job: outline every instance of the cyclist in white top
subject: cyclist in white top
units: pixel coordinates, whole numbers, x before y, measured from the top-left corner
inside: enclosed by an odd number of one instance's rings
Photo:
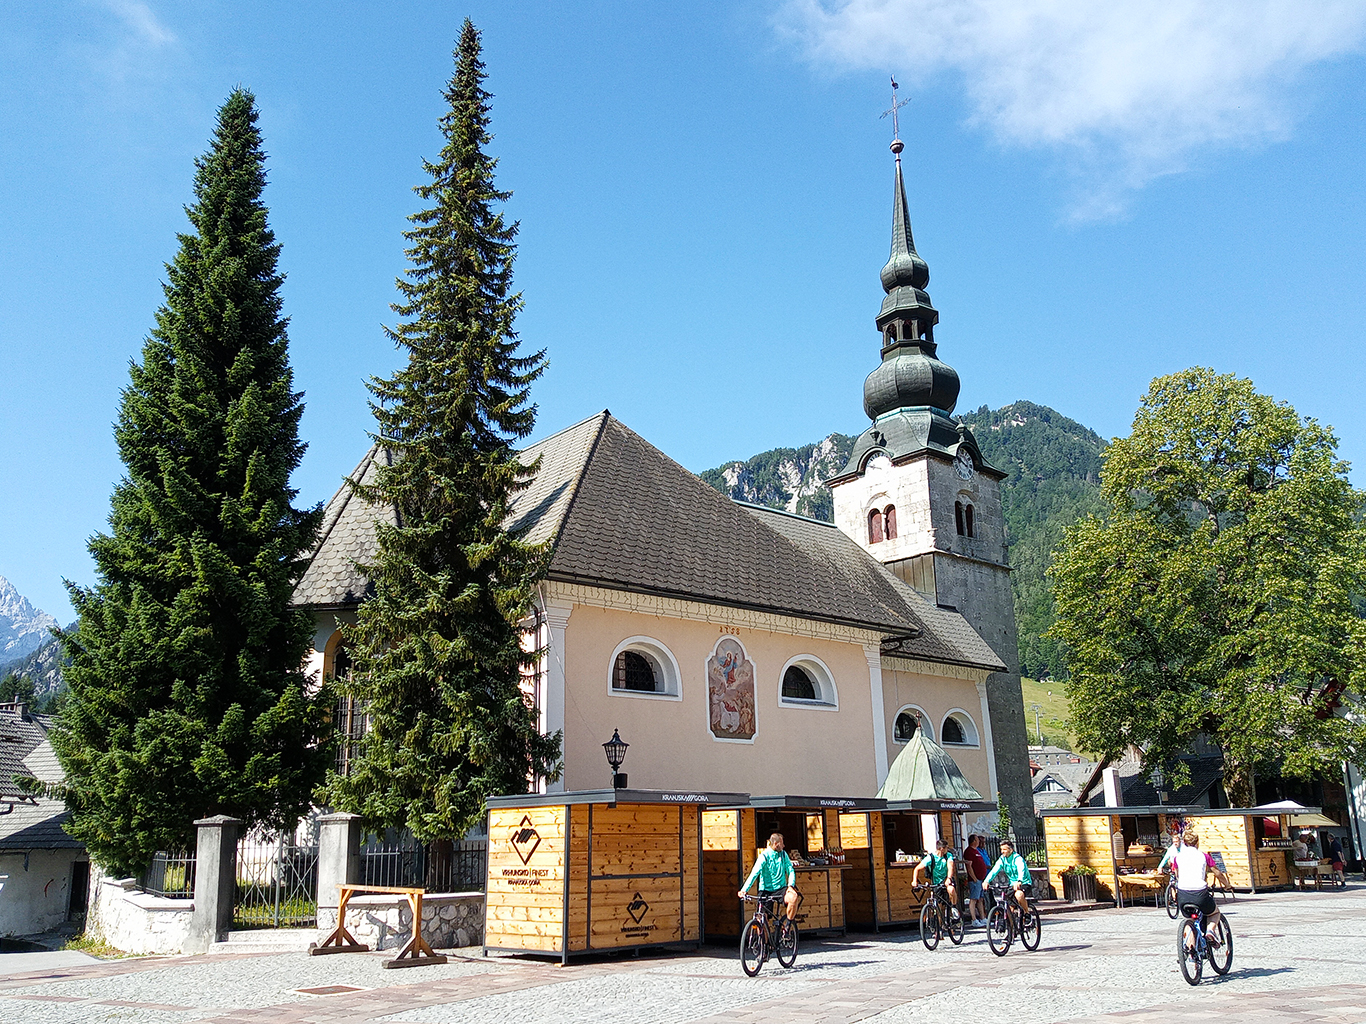
[[[1217,934],[1217,927],[1221,915],[1206,882],[1207,871],[1213,871],[1221,885],[1231,887],[1228,876],[1217,867],[1212,857],[1198,848],[1199,839],[1198,834],[1188,829],[1182,837],[1183,845],[1172,860],[1176,871],[1179,905],[1183,908],[1188,905],[1195,905],[1205,914],[1207,937],[1214,938]]]

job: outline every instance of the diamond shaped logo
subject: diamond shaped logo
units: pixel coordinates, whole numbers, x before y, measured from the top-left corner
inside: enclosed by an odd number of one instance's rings
[[[627,905],[627,912],[635,923],[639,924],[649,909],[649,905],[641,896],[639,892],[635,892],[632,902]]]
[[[518,826],[513,830],[510,838],[511,846],[524,865],[528,864],[540,843],[541,839],[529,816],[524,816]]]

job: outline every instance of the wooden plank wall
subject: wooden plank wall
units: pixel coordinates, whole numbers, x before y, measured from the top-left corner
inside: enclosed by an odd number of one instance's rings
[[[696,891],[685,886],[684,878],[690,870],[700,875],[694,807],[643,804],[590,805],[588,933],[571,933],[569,951],[700,940],[700,924],[696,910]],[[688,912],[689,894],[695,910]]]
[[[741,873],[741,847],[739,841],[739,810],[702,811],[702,856],[705,929],[707,937],[738,938],[741,924],[741,904],[736,895],[743,877]]]
[[[1050,872],[1058,893],[1062,892],[1061,873],[1071,866],[1089,866],[1096,869],[1098,886],[1107,889],[1112,899],[1115,882],[1112,855],[1111,836],[1118,826],[1115,818],[1110,815],[1078,816],[1048,816],[1043,819]]]
[[[1221,853],[1231,881],[1235,888],[1251,888],[1253,884],[1252,868],[1249,853],[1247,818],[1240,816],[1220,815],[1207,817],[1189,816],[1185,819],[1187,829],[1193,829],[1199,836],[1199,846],[1201,850]]]
[[[569,868],[568,931],[570,949],[579,949],[587,941],[588,927],[588,911],[589,831],[590,811],[588,805],[578,804],[569,806],[570,833],[569,846]]]
[[[490,812],[485,931],[486,946],[554,953],[563,952],[566,807],[534,807],[519,809],[498,809]]]
[[[872,928],[876,926],[873,897],[874,875],[872,849],[869,844],[869,814],[865,812],[839,814],[839,833],[848,868],[842,873],[846,922],[849,927]]]
[[[912,891],[913,868],[907,867],[888,867],[886,845],[882,836],[878,835],[874,848],[875,873],[880,873],[882,885],[879,890],[878,925],[911,923],[917,921],[925,897]],[[915,812],[874,812],[871,816],[875,823],[875,831],[880,833],[886,826],[886,818],[894,818],[898,826],[896,834],[902,849],[908,853],[917,852],[923,841],[920,829],[920,815]]]

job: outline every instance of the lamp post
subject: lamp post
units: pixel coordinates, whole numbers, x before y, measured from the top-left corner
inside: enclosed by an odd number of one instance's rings
[[[1158,798],[1159,806],[1163,805],[1165,795],[1164,788],[1166,780],[1163,772],[1160,766],[1153,770],[1150,776],[1150,780],[1154,787]]]
[[[620,738],[618,730],[614,728],[613,737],[603,745],[606,757],[612,770],[613,789],[624,789],[627,785],[627,775],[618,771],[624,759],[629,744]]]
[[[1043,740],[1040,723],[1040,714],[1042,710],[1041,705],[1034,702],[1031,706],[1035,716],[1036,722],[1036,732],[1039,746],[1043,747]]]

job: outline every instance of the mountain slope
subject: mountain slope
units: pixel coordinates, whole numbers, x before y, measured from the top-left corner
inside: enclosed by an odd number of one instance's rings
[[[1002,499],[1012,573],[1022,674],[1027,676],[1065,678],[1065,660],[1054,642],[1041,638],[1055,617],[1045,574],[1066,525],[1100,508],[1099,478],[1103,440],[1091,429],[1045,406],[1020,400],[995,411],[984,406],[961,417],[972,429],[988,462],[1010,475],[1002,484]],[[831,492],[821,483],[842,468],[856,438],[834,433],[820,442],[793,449],[777,449],[702,472],[702,479],[733,498],[783,509],[827,521],[834,519]]]
[[[1022,675],[1038,678],[1066,678],[1065,659],[1056,642],[1041,637],[1054,621],[1053,603],[1046,577],[1052,554],[1067,526],[1086,515],[1100,512],[1099,481],[1104,441],[1094,431],[1046,406],[1020,401],[993,411],[984,406],[961,417],[972,430],[987,462],[1011,475],[1002,484],[1003,512],[1007,527]]]
[[[36,608],[7,580],[0,576],[0,663],[24,657],[50,639],[50,630],[58,625],[56,619]]]

